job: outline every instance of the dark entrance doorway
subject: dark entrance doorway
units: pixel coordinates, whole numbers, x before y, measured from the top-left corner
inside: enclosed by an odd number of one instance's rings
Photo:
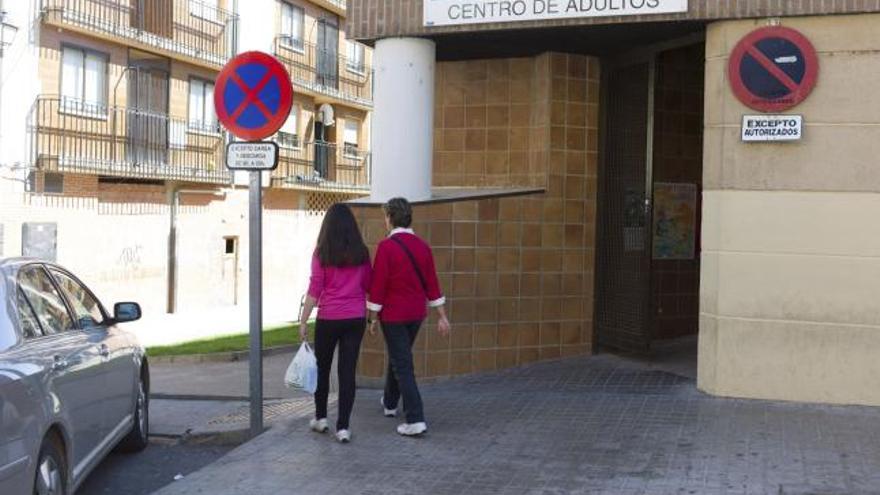
[[[646,49],[624,57],[609,58],[603,61],[603,143],[599,183],[595,332],[598,346],[622,351],[645,353],[668,347],[669,339],[695,335],[698,329],[699,285],[699,232],[701,203],[704,64],[704,45],[690,40]]]

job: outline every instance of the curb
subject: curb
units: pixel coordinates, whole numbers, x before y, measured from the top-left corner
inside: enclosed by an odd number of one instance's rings
[[[220,352],[215,353],[183,355],[161,356],[146,356],[151,364],[194,364],[243,361],[248,359],[250,354],[249,350],[242,351]],[[286,345],[267,348],[262,349],[262,356],[266,357],[295,351],[299,345]]]
[[[250,401],[250,396],[220,395],[181,394],[151,393],[149,399],[180,401],[208,401],[231,402],[242,402],[246,403]],[[286,397],[264,396],[263,401],[280,400],[284,400]]]
[[[184,433],[179,439],[179,443],[187,445],[209,445],[232,446],[240,445],[252,439],[249,428],[241,428],[224,431],[188,432]],[[265,433],[271,426],[265,426],[262,433]]]

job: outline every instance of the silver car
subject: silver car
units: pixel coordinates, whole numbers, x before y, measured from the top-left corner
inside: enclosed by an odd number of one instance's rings
[[[143,450],[147,445],[149,372],[144,350],[133,335],[120,328],[118,324],[139,319],[142,311],[137,303],[118,303],[111,316],[87,287],[68,271],[58,265],[27,259],[0,259],[0,495],[54,494],[63,495],[72,494],[92,469],[116,446],[131,451]]]

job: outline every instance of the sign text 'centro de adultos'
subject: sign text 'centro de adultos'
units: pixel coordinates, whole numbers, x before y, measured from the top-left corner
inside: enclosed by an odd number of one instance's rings
[[[688,0],[424,0],[424,26],[443,26],[503,22],[515,22],[586,17],[623,16],[680,13],[688,11]]]

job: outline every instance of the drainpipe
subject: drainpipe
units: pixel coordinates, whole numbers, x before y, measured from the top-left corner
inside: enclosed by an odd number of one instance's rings
[[[199,194],[225,198],[227,193],[217,191],[194,189],[180,189],[178,185],[174,184],[168,189],[167,194],[170,215],[169,222],[168,248],[167,265],[167,294],[166,309],[168,314],[177,312],[177,292],[178,280],[177,257],[177,220],[181,194]]]

